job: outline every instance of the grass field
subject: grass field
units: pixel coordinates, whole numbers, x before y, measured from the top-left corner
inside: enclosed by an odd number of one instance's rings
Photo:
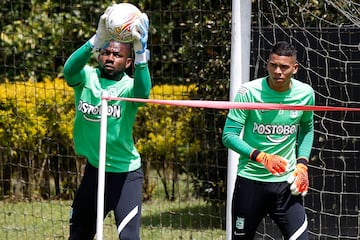
[[[175,201],[173,202],[156,200],[144,203],[143,209],[141,235],[142,239],[169,239],[173,240],[178,239],[200,240],[212,239],[216,240],[225,239],[225,233],[221,226],[223,219],[209,206],[202,201],[193,199],[185,201]],[[33,239],[67,239],[68,233],[68,224],[69,206],[71,202],[57,201],[46,201],[38,202],[34,201],[32,202],[0,202],[0,239],[4,240]],[[104,233],[104,239],[117,239],[117,237],[113,214],[111,212],[105,220]]]

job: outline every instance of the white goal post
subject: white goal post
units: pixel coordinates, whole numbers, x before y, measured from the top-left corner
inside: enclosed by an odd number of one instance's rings
[[[106,147],[107,125],[107,113],[108,103],[106,98],[108,95],[107,91],[104,90],[102,93],[101,108],[101,112],[100,135],[99,159],[98,177],[98,181],[97,204],[97,210],[96,233],[96,240],[103,240],[103,228],[104,218],[103,220],[104,212],[104,205],[105,183],[105,177],[106,155]]]
[[[234,93],[243,82],[263,76],[266,72],[265,66],[269,48],[277,41],[284,40],[289,41],[297,48],[300,69],[295,77],[300,80],[309,83],[314,89],[317,106],[337,106],[358,107],[360,100],[358,92],[360,88],[360,47],[359,42],[360,36],[359,25],[360,2],[351,0],[343,0],[339,1],[329,0],[300,2],[292,0],[271,0],[269,1],[232,1],[232,24],[230,82],[230,102],[234,97]],[[309,193],[304,199],[304,204],[308,217],[310,238],[323,239],[359,239],[360,233],[359,225],[360,221],[359,214],[360,201],[359,186],[359,151],[360,147],[359,134],[360,125],[358,113],[315,111],[314,118],[315,137],[309,167]],[[226,229],[227,240],[231,239],[231,207],[237,164],[237,155],[229,150],[228,159],[227,188]],[[261,239],[281,239],[281,234],[268,216],[258,228],[257,236]],[[251,28],[247,30],[245,22],[251,20]]]
[[[231,48],[230,80],[230,102],[234,99],[236,92],[242,83],[249,81],[250,73],[249,75],[250,67],[250,50],[251,28],[251,0],[234,0],[232,3]],[[229,149],[228,154],[227,183],[226,218],[226,239],[231,240],[231,232],[232,226],[231,213],[232,197],[235,183],[238,160],[238,154]]]

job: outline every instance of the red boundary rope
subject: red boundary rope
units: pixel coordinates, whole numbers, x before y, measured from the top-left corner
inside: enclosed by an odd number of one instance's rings
[[[286,104],[260,103],[244,103],[240,102],[220,101],[194,100],[165,100],[151,99],[129,98],[124,98],[106,97],[102,99],[111,100],[121,100],[126,101],[147,103],[167,105],[173,106],[194,107],[202,108],[223,109],[235,109],[258,110],[290,110],[313,111],[348,111],[359,112],[360,108],[341,107],[329,106],[290,105]]]

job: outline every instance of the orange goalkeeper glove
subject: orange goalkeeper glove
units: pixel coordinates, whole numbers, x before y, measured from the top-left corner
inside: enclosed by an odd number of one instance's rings
[[[288,179],[288,183],[291,184],[290,188],[292,195],[297,195],[302,194],[300,195],[305,196],[307,193],[309,184],[308,175],[308,166],[307,168],[308,161],[304,158],[301,158],[297,159],[297,162],[295,170]]]
[[[277,176],[286,173],[288,170],[288,163],[285,159],[278,155],[268,154],[264,152],[258,151],[260,150],[254,149],[250,155],[251,159],[264,165],[266,169],[268,169],[272,174]]]

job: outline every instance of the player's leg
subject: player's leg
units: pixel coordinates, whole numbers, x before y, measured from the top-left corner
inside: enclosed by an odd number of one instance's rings
[[[266,184],[239,177],[237,177],[235,185],[232,203],[232,240],[249,239],[254,239],[255,234],[258,226],[261,221],[266,215],[267,203],[267,198],[264,189]]]
[[[88,164],[87,164],[81,183],[75,195],[75,197],[71,207],[70,214],[69,225],[70,223],[70,235],[69,240],[92,240],[95,234],[96,230],[96,221],[97,183],[97,169]]]
[[[114,209],[116,224],[120,240],[140,240],[141,209],[142,201],[143,176],[143,172],[141,168],[135,171],[127,173],[125,178],[123,182],[121,193],[116,203],[115,209]]]
[[[285,239],[294,240],[308,240],[308,224],[305,210],[303,204],[303,200],[301,195],[297,196],[291,195],[288,183],[286,182],[284,183],[279,183],[277,189],[275,193],[279,196],[276,204],[274,210],[270,214],[271,218],[276,222],[280,229]]]

